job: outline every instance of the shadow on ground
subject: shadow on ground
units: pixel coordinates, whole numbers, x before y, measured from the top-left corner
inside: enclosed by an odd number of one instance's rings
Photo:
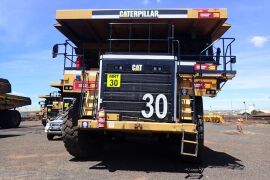
[[[10,135],[12,134],[8,134],[6,135],[0,135],[0,139],[3,138],[9,138],[11,137],[22,136],[17,134]]]
[[[205,168],[227,168],[237,170],[243,170],[245,166],[241,162],[241,160],[226,153],[222,152],[218,152],[206,147],[204,149],[203,162],[199,164],[183,161],[179,158],[175,152],[176,147],[171,145],[166,144],[143,142],[145,143],[138,142],[134,143],[117,143],[109,144],[108,147],[105,146],[104,150],[97,155],[85,161],[100,161],[89,169],[102,170],[107,170],[113,172],[118,170],[135,171],[143,171],[147,173],[152,172],[164,172],[183,173],[187,173],[186,178],[193,179],[199,179],[203,177],[203,172]],[[79,161],[74,158],[69,161]]]

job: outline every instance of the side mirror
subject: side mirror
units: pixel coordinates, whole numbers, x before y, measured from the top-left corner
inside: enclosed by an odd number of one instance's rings
[[[232,64],[236,63],[236,57],[232,57],[230,60],[230,61]]]
[[[53,46],[52,53],[52,58],[56,58],[58,53],[58,44],[56,44]]]
[[[43,101],[39,101],[38,104],[40,105],[44,105],[46,103]]]

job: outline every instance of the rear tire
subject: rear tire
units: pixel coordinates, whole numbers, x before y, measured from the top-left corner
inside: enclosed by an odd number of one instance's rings
[[[21,117],[20,113],[16,110],[4,110],[2,111],[1,112],[1,118],[3,118],[1,122],[1,125],[0,126],[3,128],[15,128],[19,127],[19,126],[21,122]]]

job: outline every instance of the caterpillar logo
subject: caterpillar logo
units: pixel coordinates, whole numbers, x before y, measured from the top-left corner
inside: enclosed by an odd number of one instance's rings
[[[136,72],[141,71],[142,71],[142,65],[137,64],[133,64],[132,67],[132,71],[138,71]]]
[[[122,18],[158,18],[159,15],[159,11],[157,10],[138,10],[136,11],[120,11],[119,13],[119,17]]]

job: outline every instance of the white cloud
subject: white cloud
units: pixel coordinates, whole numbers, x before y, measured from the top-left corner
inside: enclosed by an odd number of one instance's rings
[[[25,96],[24,93],[18,92],[12,92],[11,94],[19,96]]]
[[[269,41],[269,37],[265,36],[255,36],[253,37],[252,37],[250,41],[254,46],[259,48],[264,46],[266,42],[267,43]]]
[[[146,5],[147,5],[151,2],[148,0],[143,0],[143,4]]]
[[[160,3],[162,1],[160,0],[156,0],[157,3]]]

